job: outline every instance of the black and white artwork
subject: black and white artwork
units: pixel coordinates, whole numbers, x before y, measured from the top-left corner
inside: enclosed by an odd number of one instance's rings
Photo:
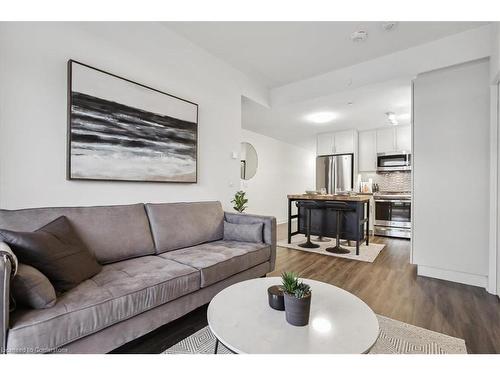
[[[80,63],[70,60],[68,64],[69,80],[69,149],[68,178],[75,179],[139,181],[179,182],[197,182],[197,126],[198,108],[196,104]]]

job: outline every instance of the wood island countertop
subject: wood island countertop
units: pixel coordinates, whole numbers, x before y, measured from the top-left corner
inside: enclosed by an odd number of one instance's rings
[[[361,202],[370,201],[370,195],[334,195],[328,194],[324,195],[320,194],[292,194],[287,196],[288,199],[307,200],[330,201],[336,201],[334,200],[340,201]]]

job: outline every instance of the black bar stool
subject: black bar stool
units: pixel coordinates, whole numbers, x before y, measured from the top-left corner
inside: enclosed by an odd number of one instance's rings
[[[320,208],[320,206],[317,202],[313,201],[299,201],[297,202],[297,206],[300,210],[300,208],[304,208],[307,213],[307,218],[306,231],[307,241],[298,245],[299,246],[305,248],[316,248],[320,247],[320,245],[312,243],[311,240],[311,219],[312,209],[316,209]]]
[[[328,252],[339,254],[346,254],[351,252],[348,249],[344,248],[340,245],[340,235],[342,227],[342,220],[346,212],[352,212],[356,211],[345,202],[332,201],[324,203],[327,210],[332,210],[336,212],[336,245],[333,247],[329,247],[325,249]]]

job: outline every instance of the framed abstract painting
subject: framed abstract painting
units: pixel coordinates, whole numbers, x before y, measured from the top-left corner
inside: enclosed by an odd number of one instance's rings
[[[68,162],[67,179],[90,180],[171,182],[196,183],[197,176],[198,105],[194,103],[73,60],[68,60]]]

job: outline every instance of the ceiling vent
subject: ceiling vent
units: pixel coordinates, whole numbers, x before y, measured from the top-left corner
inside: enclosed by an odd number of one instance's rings
[[[357,31],[351,34],[351,40],[354,42],[360,42],[364,41],[368,38],[368,34],[366,31],[360,30],[361,31]]]

